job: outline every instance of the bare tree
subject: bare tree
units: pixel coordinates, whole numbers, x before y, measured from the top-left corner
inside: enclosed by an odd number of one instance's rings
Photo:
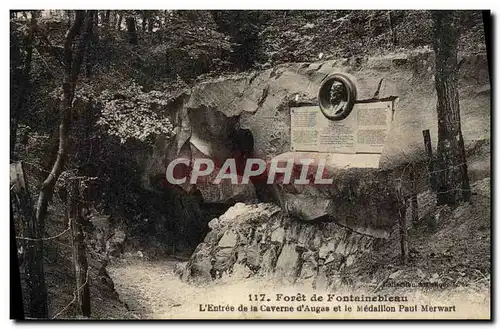
[[[76,286],[76,301],[79,313],[84,316],[89,317],[91,313],[90,294],[88,275],[88,263],[86,253],[84,226],[84,219],[82,214],[80,201],[81,193],[80,189],[81,183],[81,177],[74,177],[69,184],[68,211],[68,218],[71,222],[73,256],[73,258],[75,268]]]
[[[116,28],[119,32],[121,29],[121,27],[124,14],[122,13],[116,13],[117,17],[116,22],[117,20],[117,24]]]
[[[67,155],[69,135],[69,129],[75,88],[77,81],[86,46],[88,42],[89,28],[91,30],[93,13],[92,11],[76,11],[75,19],[72,25],[66,34],[64,45],[64,55],[65,73],[63,85],[63,102],[60,109],[59,142],[57,157],[51,170],[48,176],[43,183],[39,194],[36,213],[36,222],[39,232],[43,232],[44,225],[47,212],[48,203],[52,198],[55,184],[60,175],[63,170]],[[39,302],[46,305],[46,293],[43,275],[43,265],[39,265],[42,267],[40,278],[38,284],[39,296]],[[42,255],[43,245],[40,241],[35,252],[43,259]],[[44,310],[39,310],[35,317],[47,317],[46,306]],[[73,52],[73,44],[79,34],[79,39]],[[86,28],[81,29],[85,24]]]
[[[468,201],[471,195],[466,162],[464,142],[461,129],[458,83],[457,46],[459,34],[458,29],[458,18],[455,11],[433,11],[432,15],[434,23],[434,36],[433,43],[435,54],[435,64],[436,68],[435,79],[435,85],[437,93],[438,133],[437,164],[438,177],[437,196],[438,204],[455,204],[460,201]]]
[[[88,32],[86,28],[80,33],[80,37],[74,52],[73,51],[73,42],[83,26],[85,17],[87,16],[87,22],[93,14],[89,13],[86,15],[84,11],[77,11],[74,23],[69,30],[66,35],[64,46],[64,53],[65,73],[63,85],[63,100],[59,115],[60,115],[59,136],[59,146],[56,160],[49,175],[43,183],[41,191],[38,198],[37,215],[37,220],[42,221],[45,219],[48,203],[53,193],[54,186],[64,167],[67,155],[69,131],[69,124],[70,122],[75,88],[88,39]]]
[[[24,271],[24,279],[27,289],[27,300],[26,315],[30,318],[47,318],[48,313],[47,296],[44,273],[43,262],[43,230],[36,219],[33,203],[29,190],[28,183],[23,168],[22,162],[17,162],[10,165],[11,182],[13,187],[11,190],[11,205],[14,204],[18,216],[22,222],[23,228],[24,239],[20,241],[21,248],[25,249],[24,260],[20,258]]]
[[[106,10],[104,16],[103,22],[102,24],[105,30],[107,30],[109,29],[110,21],[110,16],[111,10]]]
[[[129,43],[133,45],[137,45],[138,43],[137,33],[136,28],[136,20],[134,16],[127,16],[126,19],[126,23],[128,39]]]
[[[48,313],[47,298],[43,266],[43,242],[41,239],[43,231],[36,219],[34,209],[27,182],[21,163],[11,164],[11,180],[14,184],[13,198],[19,218],[20,217],[24,227],[24,233],[27,239],[22,245],[26,248],[25,253],[25,257],[26,261],[22,263],[24,270],[25,280],[28,292],[27,312],[27,316],[31,318],[46,318]],[[18,123],[21,116],[24,111],[24,107],[27,98],[26,94],[30,86],[30,75],[33,50],[33,45],[34,37],[37,25],[38,11],[32,11],[31,16],[29,32],[25,48],[26,54],[24,59],[19,68],[15,67],[12,77],[17,83],[19,87],[15,97],[11,105],[12,122],[11,137],[11,160],[15,158],[15,147]],[[20,45],[16,42],[11,49],[16,52],[12,54],[15,59],[21,57]]]
[[[10,155],[12,160],[15,156],[15,148],[17,136],[17,130],[19,121],[27,99],[26,94],[30,84],[30,77],[31,71],[34,39],[37,26],[37,20],[39,15],[39,11],[32,11],[28,36],[25,47],[25,51],[26,53],[25,58],[20,68],[14,66],[14,70],[11,74],[12,80],[16,82],[19,86],[17,93],[13,93],[15,96],[11,102],[11,117],[13,122],[11,132],[11,142],[10,146],[11,150]],[[12,38],[14,44],[11,48],[11,57],[15,60],[21,58],[20,42],[16,38]]]

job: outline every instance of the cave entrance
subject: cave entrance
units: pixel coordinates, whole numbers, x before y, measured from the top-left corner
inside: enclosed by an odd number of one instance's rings
[[[198,191],[194,193],[187,193],[180,188],[172,187],[162,187],[161,189],[157,188],[154,192],[146,192],[141,196],[143,207],[141,215],[137,216],[129,223],[130,243],[153,258],[167,256],[189,257],[195,249],[203,240],[209,231],[208,222],[224,213],[232,204],[217,204],[205,203]]]
[[[155,191],[144,196],[144,204],[148,204],[143,218],[134,224],[135,229],[133,235],[139,239],[143,248],[147,248],[150,254],[164,255],[189,257],[197,246],[202,242],[209,231],[208,223],[213,219],[222,215],[237,202],[255,202],[256,200],[245,200],[230,197],[219,202],[206,202],[203,197],[201,191],[196,187],[189,192],[185,191],[180,187],[170,185],[168,187],[163,184],[164,175],[159,174],[149,180]],[[227,140],[222,144],[227,145],[230,156],[237,158],[247,158],[252,156],[254,147],[254,139],[251,130],[235,128],[239,126],[235,123],[234,128],[227,136]]]

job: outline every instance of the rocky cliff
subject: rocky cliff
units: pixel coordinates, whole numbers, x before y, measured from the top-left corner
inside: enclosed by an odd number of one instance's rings
[[[182,96],[184,102],[178,102],[176,108],[165,114],[173,120],[178,129],[175,141],[168,145],[161,142],[157,145],[156,157],[152,157],[146,174],[151,175],[164,172],[164,157],[176,156],[187,140],[196,149],[217,158],[223,158],[234,152],[234,144],[246,149],[242,151],[264,159],[290,151],[290,107],[317,103],[316,97],[321,81],[328,75],[335,72],[345,72],[352,75],[358,88],[358,101],[397,97],[396,115],[383,152],[382,168],[391,167],[423,154],[421,130],[429,128],[436,143],[437,131],[436,102],[434,82],[434,53],[426,48],[416,50],[378,57],[342,59],[311,63],[295,63],[283,64],[267,70],[219,78],[201,83]],[[459,89],[464,139],[469,140],[488,139],[490,128],[490,86],[486,54],[464,55],[460,58],[460,74]],[[240,130],[248,130],[252,136],[236,133]],[[245,145],[246,141],[254,146]],[[176,152],[169,152],[173,148]]]
[[[466,283],[472,278],[477,282],[484,279],[483,273],[489,273],[490,223],[490,177],[475,181],[471,186],[473,193],[472,202],[461,204],[453,209],[447,206],[436,206],[435,194],[429,190],[419,193],[418,200],[420,209],[418,221],[411,223],[411,214],[407,213],[410,248],[408,267],[401,266],[399,260],[399,237],[397,233],[387,238],[378,238],[356,232],[335,222],[322,222],[314,223],[295,220],[289,217],[276,205],[264,203],[249,205],[238,203],[221,216],[209,222],[210,231],[188,261],[177,268],[177,273],[185,282],[204,283],[214,280],[229,278],[239,280],[255,277],[281,281],[286,284],[296,284],[324,291],[337,291],[343,285],[354,287],[368,287],[371,291],[391,279],[417,283],[421,281],[438,283],[447,288]],[[478,154],[470,159],[475,165],[489,159],[488,145],[478,149]]]
[[[208,281],[229,275],[233,277],[244,279],[256,275],[276,274],[279,279],[292,283],[302,283],[322,289],[342,283],[342,273],[347,272],[360,265],[357,260],[363,254],[371,251],[381,239],[357,233],[347,228],[332,222],[327,222],[314,224],[292,220],[283,213],[276,205],[265,203],[250,205],[237,203],[223,215],[212,220],[209,224],[211,230],[203,242],[198,246],[190,260],[180,272],[183,280]]]
[[[334,185],[329,188],[319,189],[312,186],[261,186],[257,184],[241,185],[222,184],[218,185],[184,186],[186,193],[200,195],[202,203],[231,205],[237,202],[254,203],[260,201],[271,201],[285,209],[289,216],[304,220],[327,219],[361,234],[382,238],[389,234],[405,206],[405,192],[401,196],[402,183],[409,178],[393,174],[403,166],[412,161],[423,163],[425,159],[422,136],[422,129],[430,129],[434,145],[437,141],[436,104],[434,81],[434,53],[426,48],[377,57],[328,60],[314,63],[295,63],[283,64],[267,70],[218,78],[201,83],[176,99],[173,106],[164,113],[177,128],[175,137],[171,142],[159,137],[153,154],[149,157],[144,174],[144,185],[151,189],[151,182],[164,180],[166,164],[178,157],[210,157],[220,164],[229,157],[238,158],[256,157],[267,160],[276,156],[290,153],[290,108],[305,105],[317,105],[316,95],[322,80],[333,72],[345,72],[354,77],[358,92],[357,101],[393,99],[395,107],[395,116],[380,159],[380,167],[358,169],[349,163],[333,168]],[[466,143],[490,138],[490,88],[486,54],[461,55],[459,86],[463,132]],[[427,184],[426,175],[418,177],[420,186]]]

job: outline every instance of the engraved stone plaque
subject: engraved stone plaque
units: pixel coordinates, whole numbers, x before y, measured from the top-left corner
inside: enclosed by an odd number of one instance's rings
[[[382,150],[393,119],[393,112],[394,110],[392,101],[381,101],[377,102],[356,103],[352,111],[345,119],[338,121],[332,121],[325,117],[318,106],[309,106],[294,108],[291,109],[291,145],[292,151],[299,151],[356,154],[357,153],[369,153],[380,154]]]

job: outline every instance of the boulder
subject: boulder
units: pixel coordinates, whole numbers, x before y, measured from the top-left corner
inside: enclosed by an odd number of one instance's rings
[[[241,279],[256,276],[275,276],[290,283],[298,282],[311,286],[331,285],[339,282],[343,269],[362,268],[361,256],[373,250],[374,241],[384,239],[380,237],[357,233],[332,221],[319,223],[302,221],[288,216],[276,205],[269,203],[260,203],[248,205],[238,204],[228,209],[226,213],[220,216],[217,220],[220,225],[214,226],[203,242],[198,247],[187,263],[182,273],[177,273],[183,280],[196,282],[216,279],[225,276]],[[246,239],[245,243],[238,243],[242,237]]]

